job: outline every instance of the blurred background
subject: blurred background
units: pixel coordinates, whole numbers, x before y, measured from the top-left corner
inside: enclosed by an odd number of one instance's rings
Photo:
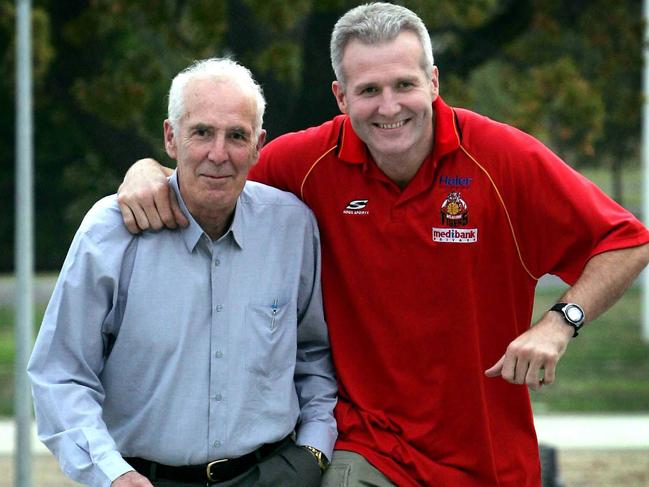
[[[336,19],[347,9],[362,2],[338,0],[69,0],[37,0],[33,2],[35,101],[36,269],[58,270],[73,234],[92,201],[115,191],[127,167],[138,158],[152,155],[163,159],[162,123],[166,113],[166,94],[172,77],[196,58],[230,55],[252,69],[263,86],[269,104],[265,124],[271,139],[283,133],[320,123],[338,112],[330,87],[333,76],[328,53],[329,36]],[[442,97],[449,103],[473,109],[534,134],[576,168],[596,168],[611,175],[613,197],[626,204],[638,204],[627,197],[622,180],[624,169],[638,166],[640,132],[642,8],[641,0],[462,0],[423,0],[401,2],[418,13],[429,27],[440,72]],[[0,272],[11,272],[13,265],[13,227],[14,139],[14,1],[0,0],[0,160],[6,161],[0,175],[3,216],[0,222]]]
[[[363,2],[339,0],[33,0],[33,22],[35,154],[35,265],[39,275],[35,331],[74,233],[87,209],[99,198],[115,191],[129,165],[140,157],[153,156],[170,165],[163,151],[162,122],[166,115],[166,94],[173,75],[197,58],[230,55],[252,69],[268,100],[265,124],[269,138],[320,123],[339,113],[330,89],[333,74],[329,59],[329,37],[336,19],[348,9]],[[452,105],[469,108],[533,134],[637,215],[641,206],[640,152],[642,97],[641,89],[643,24],[641,0],[414,0],[398,2],[417,12],[428,26],[440,75],[442,97]],[[636,287],[571,346],[560,365],[557,385],[533,395],[534,411],[541,415],[567,412],[649,414],[649,346],[640,339],[640,290]],[[13,410],[13,335],[12,274],[14,270],[14,191],[15,1],[0,0],[0,161],[4,161],[0,179],[0,416],[11,417]],[[584,460],[579,475],[568,485],[649,485],[649,450],[615,461],[633,470],[633,478],[616,477],[599,483],[588,476],[598,458]],[[561,285],[550,281],[539,287],[537,310],[545,310],[561,291]],[[577,455],[561,457],[567,471]]]

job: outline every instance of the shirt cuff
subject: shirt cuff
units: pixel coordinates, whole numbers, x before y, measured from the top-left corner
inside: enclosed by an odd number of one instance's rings
[[[108,454],[103,458],[97,462],[97,466],[112,483],[117,478],[127,472],[136,470],[124,460],[119,453],[115,451]]]
[[[321,451],[329,461],[331,461],[335,442],[337,437],[337,432],[335,427],[332,429],[330,425],[320,422],[308,422],[300,425],[297,434],[296,444],[301,446],[306,445],[311,446]]]

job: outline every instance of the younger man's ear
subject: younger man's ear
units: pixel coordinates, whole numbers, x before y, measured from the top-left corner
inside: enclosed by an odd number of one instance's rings
[[[342,85],[339,81],[332,81],[332,91],[333,93],[339,108],[342,113],[345,114],[347,113],[347,105],[345,92]]]

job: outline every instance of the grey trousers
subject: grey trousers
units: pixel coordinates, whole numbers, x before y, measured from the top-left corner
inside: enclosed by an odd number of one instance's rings
[[[394,487],[394,484],[387,479],[380,471],[373,466],[362,456],[353,452],[341,450],[335,450],[333,456],[330,467],[325,472],[322,479],[322,487]]]
[[[181,482],[163,479],[150,479],[155,487],[192,487],[212,485],[218,487],[319,487],[321,480],[321,474],[319,466],[311,453],[289,441],[270,456],[240,475],[230,480],[213,484],[203,483],[193,483]]]

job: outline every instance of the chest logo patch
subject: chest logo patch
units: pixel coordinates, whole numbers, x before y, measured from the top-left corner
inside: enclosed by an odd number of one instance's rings
[[[368,203],[369,199],[357,199],[349,202],[344,210],[343,209],[343,214],[356,215],[368,215],[369,211],[365,209]]]
[[[447,197],[442,204],[441,209],[441,223],[450,227],[462,226],[466,226],[468,222],[468,207],[466,203],[462,198],[460,192],[452,191]]]
[[[447,243],[474,243],[478,241],[478,228],[457,228],[460,227],[466,227],[469,221],[469,209],[467,203],[462,197],[460,192],[452,191],[448,195],[443,202],[440,209],[441,223],[444,227],[432,227],[432,240],[436,242]]]

